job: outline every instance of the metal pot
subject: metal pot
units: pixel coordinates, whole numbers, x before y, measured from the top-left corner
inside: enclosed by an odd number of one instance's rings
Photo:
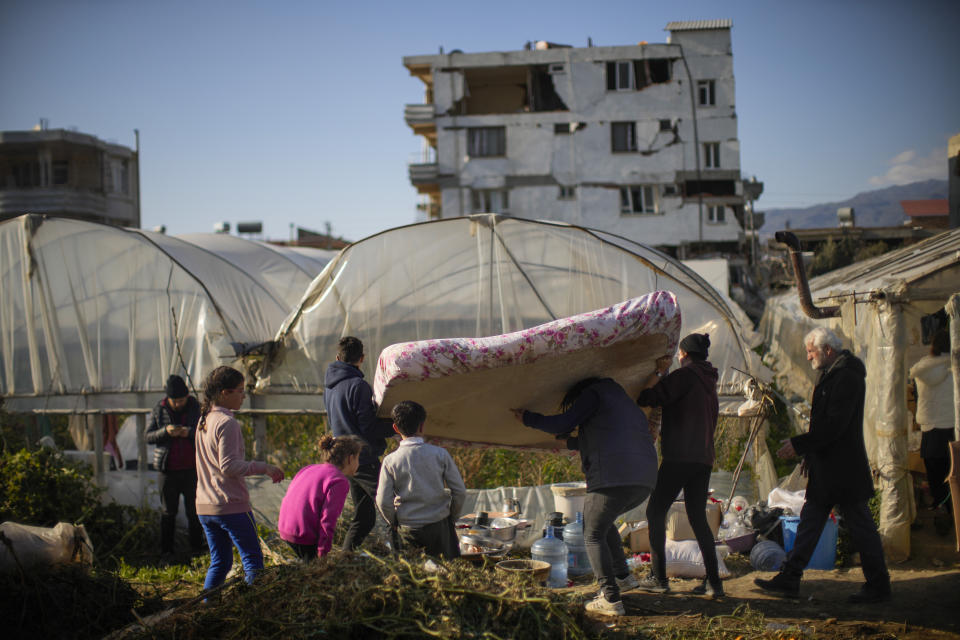
[[[506,542],[512,542],[515,538],[519,521],[512,518],[496,518],[491,522],[489,534],[494,538]]]

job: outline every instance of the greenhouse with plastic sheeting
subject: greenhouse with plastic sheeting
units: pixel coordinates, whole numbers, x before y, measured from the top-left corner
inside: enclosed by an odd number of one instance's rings
[[[711,335],[710,359],[720,371],[722,393],[739,394],[745,377],[739,371],[752,372],[754,354],[745,346],[740,327],[723,298],[690,269],[659,251],[608,233],[560,223],[525,220],[490,213],[410,225],[385,231],[346,247],[310,286],[298,307],[284,323],[264,366],[257,390],[265,394],[284,393],[291,402],[299,395],[301,406],[315,404],[327,365],[336,358],[338,340],[350,334],[363,339],[367,356],[361,370],[372,381],[377,356],[386,346],[405,341],[505,334],[604,307],[662,289],[674,293],[682,314],[682,333],[705,332]]]

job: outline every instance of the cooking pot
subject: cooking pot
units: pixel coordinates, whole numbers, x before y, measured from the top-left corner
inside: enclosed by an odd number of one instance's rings
[[[506,542],[512,542],[515,538],[519,521],[512,518],[507,518],[501,517],[491,521],[490,526],[489,535],[498,540]]]

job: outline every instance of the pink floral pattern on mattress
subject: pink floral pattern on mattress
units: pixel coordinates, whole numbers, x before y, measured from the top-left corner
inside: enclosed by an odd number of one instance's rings
[[[404,382],[418,381],[488,369],[532,363],[542,358],[584,349],[607,347],[640,334],[662,333],[668,337],[668,352],[672,353],[677,346],[681,324],[681,314],[675,295],[667,291],[656,291],[649,294],[619,303],[606,308],[560,319],[524,330],[490,337],[437,339],[394,344],[381,351],[373,384],[374,400],[379,406],[388,388]]]

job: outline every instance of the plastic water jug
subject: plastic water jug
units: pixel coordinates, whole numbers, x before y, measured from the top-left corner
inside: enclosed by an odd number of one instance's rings
[[[550,564],[550,571],[546,586],[553,588],[566,587],[567,583],[568,550],[566,544],[554,536],[552,527],[548,527],[545,537],[534,542],[531,548],[531,557],[535,560],[540,560]]]
[[[568,574],[572,576],[577,576],[586,574],[592,571],[586,551],[584,539],[584,533],[583,516],[582,512],[577,512],[576,517],[576,521],[565,525],[563,532],[563,540],[568,548]]]

